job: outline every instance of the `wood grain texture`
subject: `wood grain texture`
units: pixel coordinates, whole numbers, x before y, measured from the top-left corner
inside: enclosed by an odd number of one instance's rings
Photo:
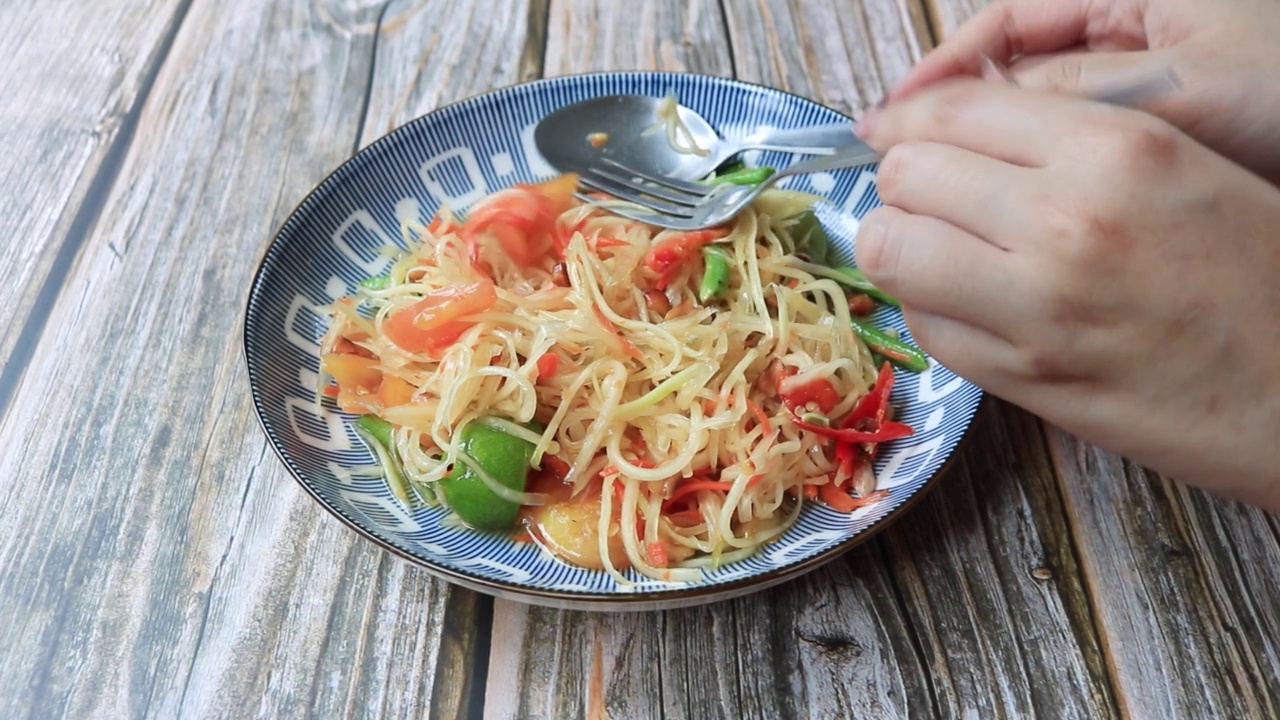
[[[488,2],[433,1],[420,8],[322,0],[272,2],[196,0],[164,64],[103,212],[58,300],[30,371],[2,425],[0,551],[0,717],[454,717],[468,714],[476,631],[483,605],[356,537],[303,493],[268,448],[253,416],[240,347],[241,312],[252,273],[274,230],[301,197],[350,153],[361,130],[386,124],[392,111],[381,96],[363,121],[367,87],[392,87],[375,66],[399,69],[417,61],[424,38],[447,16],[458,34],[495,33]],[[517,26],[503,46],[444,81],[430,68],[431,102],[448,100],[514,81],[523,50]]]
[[[442,0],[394,0],[387,6],[369,91],[369,113],[359,145],[366,145],[389,131],[444,104],[538,76],[537,60],[542,56],[546,18],[545,0],[500,0],[461,2]]]
[[[988,4],[991,0],[924,0],[930,26],[936,40],[940,41],[951,34],[965,22]]]
[[[1120,708],[1132,717],[1198,718],[1203,717],[1276,717],[1280,708],[1280,569],[1280,550],[1274,516],[1182,486],[1082,443],[1063,432],[1051,432],[1054,456],[1063,477],[1062,487],[1108,655]]]
[[[851,3],[840,0],[748,0],[723,3],[738,77],[800,94],[852,116],[878,102],[930,45],[920,5],[910,0],[873,0]]]
[[[1031,418],[998,404],[985,409],[961,460],[931,496],[879,537],[822,569],[771,591],[707,607],[659,613],[600,616],[497,602],[485,706],[488,718],[635,717],[817,718],[934,716],[939,717],[1102,717],[1114,710],[1075,557],[1071,548],[1042,435]],[[921,52],[918,16],[894,3],[871,3],[859,13],[833,3],[729,2],[724,4],[734,67],[743,79],[779,85],[847,111],[861,106],[905,71]],[[553,2],[548,41],[548,72],[574,72],[591,66],[566,65],[556,48],[571,47],[575,57],[617,68],[627,64],[598,58],[610,36],[585,20],[556,25],[565,5]],[[589,16],[589,9],[566,13],[571,19]],[[665,12],[659,2],[649,9],[659,17]]]
[[[602,0],[550,0],[544,73],[548,76],[585,72],[638,69],[699,72],[712,75],[731,76],[733,72],[720,4],[715,0],[689,0],[685,2],[662,0],[621,4]]]
[[[186,3],[180,0],[128,3],[88,4],[71,0],[33,3],[9,2],[0,6],[0,56],[6,59],[6,72],[0,74],[0,147],[4,147],[5,161],[0,164],[0,195],[6,199],[0,222],[0,284],[10,297],[0,317],[1,414],[44,324],[38,322],[22,333],[34,307],[43,318],[81,240],[101,209],[102,192],[118,169],[119,150],[132,136],[136,117],[168,42],[182,20]],[[60,259],[58,250],[69,248]],[[47,279],[51,287],[42,293]]]
[[[902,717],[930,709],[928,682],[881,558],[880,548],[874,543],[782,587],[726,603],[661,613],[610,615],[556,611],[497,601],[485,718],[550,718],[591,716],[590,710],[601,707],[608,718],[755,718]],[[600,662],[599,682],[592,682],[594,663]]]
[[[930,669],[936,709],[940,717],[1107,717],[1116,710],[1093,620],[1039,424],[1036,419],[999,401],[988,399],[946,480],[904,519],[884,531],[889,563]]]

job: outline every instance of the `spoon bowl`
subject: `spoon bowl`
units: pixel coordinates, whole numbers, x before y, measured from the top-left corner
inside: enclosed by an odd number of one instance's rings
[[[706,176],[729,157],[725,151],[730,149],[703,117],[683,106],[678,106],[677,113],[688,129],[696,146],[708,150],[706,155],[679,152],[670,146],[666,132],[659,129],[645,133],[662,122],[659,115],[660,98],[638,95],[613,95],[595,98],[563,107],[540,120],[534,134],[536,148],[551,165],[565,172],[591,166],[607,160],[663,176],[693,179]]]
[[[699,113],[677,104],[678,116],[688,130],[690,138],[701,153],[679,151],[670,144],[660,118],[661,98],[642,95],[609,95],[567,105],[549,114],[539,122],[534,133],[535,146],[546,161],[562,172],[576,172],[610,162],[653,175],[691,180],[704,178],[733,156],[748,149],[779,150],[801,154],[827,155],[849,145],[860,145],[848,122],[782,130],[768,126],[760,127],[744,138],[723,139]]]

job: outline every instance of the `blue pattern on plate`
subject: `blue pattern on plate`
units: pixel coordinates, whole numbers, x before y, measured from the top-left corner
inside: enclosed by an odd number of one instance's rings
[[[635,585],[621,586],[604,573],[574,568],[550,558],[535,545],[441,524],[443,508],[407,510],[396,501],[380,478],[366,476],[372,457],[331,402],[316,406],[317,344],[326,324],[313,308],[352,292],[359,279],[384,272],[390,262],[378,250],[386,244],[401,246],[400,219],[427,222],[442,203],[461,211],[482,196],[515,183],[554,175],[533,147],[533,125],[559,106],[602,94],[635,93],[659,96],[672,92],[730,138],[766,122],[784,128],[846,119],[834,111],[784,92],[718,78],[667,73],[612,73],[545,80],[504,89],[442,108],[402,127],[359,153],[320,185],[289,218],[270,247],[252,287],[245,325],[245,351],[254,398],[264,430],[294,476],[328,509],[358,531],[446,577],[504,595],[572,598],[683,597],[750,585],[836,555],[923,489],[961,440],[978,406],[981,392],[936,363],[921,375],[899,373],[893,398],[917,434],[885,446],[876,467],[886,499],[847,515],[816,504],[806,508],[797,525],[754,557],[707,572],[704,581],[694,587],[655,582],[630,573]],[[851,264],[858,220],[880,203],[874,187],[874,166],[791,179],[787,187],[819,193],[831,202],[819,213],[833,237],[838,259]],[[884,308],[875,320],[908,335],[900,313]],[[795,159],[772,151],[752,160],[782,167]]]

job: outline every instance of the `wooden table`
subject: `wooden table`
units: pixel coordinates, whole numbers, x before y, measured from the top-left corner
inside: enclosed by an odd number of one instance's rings
[[[276,227],[309,189],[352,153],[392,128],[444,103],[522,80],[581,71],[646,68],[697,71],[776,85],[850,113],[876,100],[911,64],[975,10],[970,0],[105,0],[4,3],[0,13],[4,211],[0,219],[0,284],[8,297],[0,321],[0,569],[0,717],[488,717],[492,718],[913,717],[1276,717],[1280,709],[1280,518],[1192,491],[1084,444],[999,401],[985,402],[968,444],[942,484],[892,528],[822,570],[769,592],[714,606],[664,613],[601,615],[532,608],[450,587],[356,536],[303,494],[271,451],[253,416],[240,347],[242,313],[250,278]]]

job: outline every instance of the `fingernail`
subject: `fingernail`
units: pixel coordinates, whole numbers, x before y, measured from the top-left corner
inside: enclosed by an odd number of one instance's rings
[[[875,121],[880,113],[879,109],[874,109],[864,114],[862,118],[854,125],[854,134],[865,141],[871,134],[873,130]]]

